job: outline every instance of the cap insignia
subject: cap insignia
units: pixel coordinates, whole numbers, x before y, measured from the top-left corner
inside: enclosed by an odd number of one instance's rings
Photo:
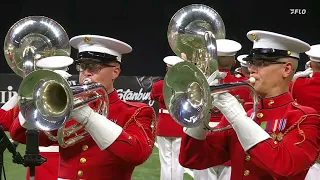
[[[89,43],[91,40],[91,38],[89,37],[84,37],[84,41],[85,43]]]
[[[258,39],[257,35],[255,34],[251,34],[252,37],[254,41],[257,41]]]

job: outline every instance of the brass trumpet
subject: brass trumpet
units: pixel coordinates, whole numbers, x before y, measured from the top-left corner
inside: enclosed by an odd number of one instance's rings
[[[221,17],[215,10],[207,6],[198,4],[193,4],[180,9],[172,18],[169,24],[167,36],[171,48],[175,54],[185,60],[171,67],[167,73],[164,80],[164,100],[170,114],[176,122],[185,127],[195,127],[210,118],[210,110],[215,107],[212,104],[213,94],[224,92],[241,87],[247,87],[250,91],[254,103],[253,112],[250,117],[254,119],[256,115],[258,104],[258,97],[252,86],[247,82],[240,82],[236,83],[222,84],[215,86],[209,86],[208,82],[214,73],[218,73],[217,50],[216,39],[225,38],[225,27]],[[229,126],[211,129],[211,132],[217,132],[233,128],[230,124]],[[254,81],[252,78],[250,81]]]

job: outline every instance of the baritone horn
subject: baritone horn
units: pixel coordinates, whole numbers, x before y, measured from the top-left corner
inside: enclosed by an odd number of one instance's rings
[[[216,39],[220,39],[225,38],[225,27],[221,17],[215,10],[207,6],[198,4],[194,4],[185,7],[176,12],[169,24],[167,36],[171,48],[175,54],[184,60],[170,68],[165,77],[164,82],[164,100],[170,114],[176,122],[185,127],[194,127],[198,126],[205,121],[209,121],[211,111],[214,107],[212,103],[214,94],[224,92],[242,87],[248,88],[252,96],[254,104],[253,111],[251,115],[251,119],[255,119],[258,105],[258,97],[252,86],[247,82],[241,82],[215,85],[210,87],[208,82],[214,79],[218,73],[217,50]],[[210,128],[212,132],[217,132],[233,128],[230,124],[229,126],[218,128]],[[252,83],[255,80],[251,79]]]
[[[4,55],[8,65],[17,75],[23,78],[27,76],[31,73],[39,69],[36,65],[37,61],[43,58],[53,56],[70,56],[71,51],[71,47],[69,44],[69,38],[66,32],[62,26],[58,23],[52,19],[47,17],[41,16],[29,16],[21,19],[12,25],[8,31],[4,40]],[[26,119],[28,128],[32,129],[36,128],[31,123],[29,127],[29,123],[30,119]],[[43,131],[50,137],[53,135],[48,131]],[[22,115],[24,113],[21,111]]]
[[[10,27],[4,41],[4,53],[6,61],[12,70],[19,76],[23,78],[18,91],[19,97],[19,105],[22,116],[26,119],[27,123],[28,129],[38,129],[43,130],[46,135],[52,140],[58,141],[63,148],[71,145],[82,140],[87,134],[81,124],[75,124],[66,128],[64,127],[66,121],[70,116],[72,110],[77,108],[81,105],[102,99],[107,103],[100,102],[98,112],[104,116],[107,112],[108,99],[105,97],[105,92],[103,87],[96,83],[88,83],[82,86],[78,86],[70,87],[64,78],[57,74],[49,70],[37,70],[36,61],[46,57],[55,56],[70,56],[71,48],[69,44],[69,38],[63,27],[58,23],[52,19],[42,16],[29,16],[18,21]],[[74,138],[64,141],[64,137],[70,136],[72,134],[76,134]],[[50,131],[58,129],[58,135],[54,136]],[[82,130],[84,133],[77,133],[78,130]],[[89,93],[93,96],[88,97]],[[74,100],[78,103],[73,104]]]
[[[107,92],[103,86],[98,83],[92,83],[90,79],[86,79],[83,85],[69,86],[68,82],[60,75],[50,70],[38,70],[30,73],[28,76],[24,78],[19,88],[18,94],[20,98],[19,103],[21,113],[28,122],[28,124],[38,129],[44,130],[49,137],[56,139],[61,147],[66,147],[71,146],[78,142],[82,141],[85,137],[89,135],[88,132],[83,129],[83,125],[78,123],[65,128],[66,121],[70,119],[71,114],[74,110],[90,103],[95,102],[98,108],[97,112],[103,116],[107,116],[108,106],[109,105]],[[49,131],[58,129],[57,138],[47,131]],[[66,141],[63,139],[72,135],[76,135]]]

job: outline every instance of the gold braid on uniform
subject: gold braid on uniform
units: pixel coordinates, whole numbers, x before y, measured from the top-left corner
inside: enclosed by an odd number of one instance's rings
[[[153,108],[149,106],[144,106],[139,108],[135,111],[135,112],[126,123],[123,128],[125,130],[132,121],[134,121],[135,122],[137,126],[141,128],[147,140],[147,142],[149,146],[151,149],[153,148],[156,134],[156,116],[155,112]],[[140,122],[136,119],[136,117],[140,112],[140,111],[145,108],[152,108],[153,116],[151,120],[152,121],[151,124],[153,138],[154,140],[152,141],[147,135],[144,128]]]
[[[310,114],[302,116],[299,120],[287,129],[284,134],[285,135],[289,132],[296,127],[298,128],[299,134],[300,135],[303,137],[303,140],[299,142],[295,143],[295,145],[299,145],[300,144],[305,140],[305,136],[304,131],[300,129],[300,124],[308,117],[313,116],[320,117],[320,115],[316,114]]]

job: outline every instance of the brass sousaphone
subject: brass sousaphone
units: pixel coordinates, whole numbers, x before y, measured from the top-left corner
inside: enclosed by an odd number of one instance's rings
[[[258,104],[258,98],[252,86],[245,82],[232,83],[209,86],[209,82],[213,81],[212,77],[218,78],[214,75],[218,74],[217,51],[216,39],[225,39],[225,28],[223,20],[215,10],[207,6],[199,4],[193,4],[183,8],[176,12],[169,23],[167,35],[170,47],[176,55],[185,60],[177,64],[170,68],[165,77],[164,82],[164,100],[170,114],[176,122],[185,127],[194,127],[198,126],[205,121],[209,121],[211,111],[214,107],[212,104],[214,94],[223,92],[242,87],[246,87],[250,90],[254,103],[253,112],[250,117],[254,119],[256,115]],[[210,128],[213,133],[232,128],[232,125],[220,128]]]

